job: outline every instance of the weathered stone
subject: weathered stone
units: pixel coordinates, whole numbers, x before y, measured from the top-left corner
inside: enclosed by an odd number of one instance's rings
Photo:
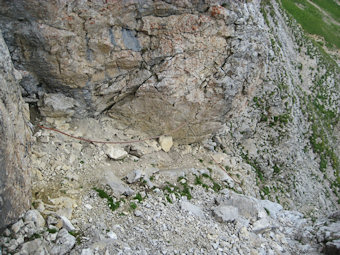
[[[203,210],[199,207],[187,201],[183,200],[180,203],[181,209],[187,211],[192,214],[201,218],[205,218]]]
[[[139,210],[135,210],[134,213],[135,216],[138,217],[142,217],[143,213]]]
[[[136,170],[135,170],[131,172],[127,175],[127,182],[130,184],[134,183],[141,179],[142,177],[142,171],[138,169]]]
[[[20,254],[27,255],[31,255],[29,254],[36,255],[47,255],[49,254],[48,249],[46,243],[42,239],[38,238],[38,239],[24,243],[20,251]]]
[[[21,97],[18,83],[20,76],[14,68],[6,45],[3,39],[1,30],[0,33],[0,215],[0,230],[17,219],[30,205],[31,194],[30,190],[31,186],[31,182],[28,165],[29,159],[29,149],[30,131],[26,123],[28,120],[27,109]]]
[[[28,210],[24,216],[24,222],[33,221],[35,225],[37,228],[41,228],[45,226],[45,221],[41,214],[36,210]]]
[[[105,152],[108,157],[115,160],[120,160],[125,158],[128,154],[126,151],[120,148],[114,147],[116,146],[106,145],[105,148]]]
[[[233,222],[239,219],[240,217],[239,211],[237,207],[231,206],[221,205],[213,209],[213,214],[217,221],[222,222]]]
[[[260,200],[259,202],[268,212],[270,216],[270,217],[275,218],[278,213],[283,210],[283,208],[280,204],[272,202],[273,201],[265,200]]]
[[[258,217],[262,216],[266,216],[266,213],[258,201],[258,200],[252,197],[234,193],[235,192],[231,192],[229,196],[227,196],[219,201],[217,202],[222,206],[231,206],[237,208],[240,215],[247,219],[253,219],[257,220]]]
[[[273,226],[272,225],[269,221],[268,218],[263,218],[259,220],[255,222],[254,221],[253,228],[254,229],[252,229],[254,233],[259,234],[272,229]]]
[[[81,255],[93,255],[94,254],[92,249],[90,248],[85,248],[87,249],[83,249],[82,248]]]
[[[110,239],[117,240],[117,236],[116,233],[115,233],[111,231],[110,230],[107,234],[107,235]]]
[[[71,116],[75,113],[74,109],[77,105],[77,101],[74,99],[66,96],[62,94],[45,94],[42,103],[41,101],[40,111],[43,116],[54,117],[66,117]]]
[[[127,195],[131,195],[135,192],[130,188],[120,179],[116,176],[115,176],[113,172],[109,170],[106,170],[103,174],[103,178],[102,180],[105,184],[109,185],[115,195],[118,197],[123,194]]]
[[[19,232],[19,231],[24,225],[23,221],[22,220],[21,218],[20,220],[11,226],[11,230],[15,233]]]
[[[57,237],[56,243],[51,249],[51,253],[49,254],[58,255],[63,255],[67,253],[74,247],[76,240],[76,238],[70,234],[68,232],[66,229],[61,229],[58,234]]]
[[[169,152],[171,148],[173,145],[173,141],[171,136],[162,136],[159,138],[159,142],[161,147],[163,151],[168,152]]]
[[[64,216],[60,216],[60,217],[63,222],[63,226],[66,230],[70,231],[74,231],[75,229],[75,228],[72,224],[69,219]]]

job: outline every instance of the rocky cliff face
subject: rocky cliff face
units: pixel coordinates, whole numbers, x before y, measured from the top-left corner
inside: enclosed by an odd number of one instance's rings
[[[28,170],[29,154],[29,144],[30,132],[26,124],[28,111],[28,106],[23,103],[18,82],[21,76],[19,72],[14,69],[11,60],[7,47],[3,39],[0,30],[0,215],[0,229],[9,224],[14,222],[23,212],[29,208],[31,195],[31,183],[30,174]]]
[[[255,89],[261,82],[265,67],[268,41],[263,40],[263,21],[258,14],[259,2],[239,3],[232,1],[75,1],[57,1],[51,3],[32,0],[28,1],[2,2],[1,11],[8,28],[7,38],[9,43],[14,46],[12,54],[17,64],[30,71],[33,77],[28,76],[23,83],[27,96],[36,99],[36,94],[41,90],[45,93],[39,97],[42,115],[57,117],[76,116],[92,116],[107,111],[110,116],[126,122],[153,135],[171,131],[184,123],[188,124],[173,136],[183,143],[197,141],[219,130],[232,115],[236,115],[245,108]]]
[[[339,172],[339,67],[308,39],[296,23],[286,15],[276,1],[132,1],[54,1],[21,0],[0,2],[1,21],[13,60],[18,69],[27,70],[21,84],[26,101],[37,103],[41,114],[46,117],[61,118],[96,116],[106,113],[111,117],[152,135],[159,135],[182,127],[172,134],[178,143],[190,143],[203,140],[207,148],[234,156],[250,167],[251,174],[238,177],[239,181],[246,183],[248,192],[263,198],[267,198],[312,215],[338,207],[340,181]],[[213,135],[212,140],[204,140]]]
[[[250,164],[257,175],[257,184],[260,188],[259,195],[281,203],[289,208],[295,208],[311,215],[316,215],[335,208],[339,208],[339,189],[340,185],[339,170],[339,107],[340,103],[339,92],[339,67],[321,48],[305,35],[296,22],[284,12],[276,1],[263,3],[261,9],[267,28],[263,35],[270,40],[268,59],[263,81],[257,88],[255,95],[252,101],[243,113],[236,116],[228,122],[226,132],[215,138],[215,142],[220,145],[226,152],[241,155],[244,161]]]

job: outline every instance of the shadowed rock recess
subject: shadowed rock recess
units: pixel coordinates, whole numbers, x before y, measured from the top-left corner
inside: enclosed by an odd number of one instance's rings
[[[293,17],[303,12],[320,13],[313,18],[337,32],[339,1],[328,1],[327,5],[320,1],[261,0],[27,0],[0,1],[0,231],[0,254],[261,254],[339,254],[340,248],[340,121],[340,50],[322,37],[324,30],[311,36]],[[339,39],[335,32],[329,36],[336,43]]]

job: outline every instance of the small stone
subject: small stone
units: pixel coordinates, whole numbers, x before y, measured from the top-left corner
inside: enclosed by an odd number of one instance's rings
[[[50,225],[57,225],[58,221],[58,219],[52,216],[48,216],[47,220],[47,224]]]
[[[232,222],[236,220],[240,217],[239,212],[237,207],[232,206],[221,205],[213,209],[213,214],[218,222]]]
[[[143,215],[141,211],[140,210],[136,210],[135,209],[134,214],[136,217],[141,217]]]
[[[44,212],[45,211],[45,207],[43,202],[39,202],[36,208],[36,210],[38,210],[40,212]]]
[[[27,236],[30,237],[36,232],[35,223],[32,221],[27,222],[25,223],[25,227],[23,229]]]
[[[66,229],[61,229],[58,234],[57,237],[56,243],[51,249],[51,254],[54,255],[63,255],[67,253],[74,247],[76,240],[76,238],[70,234],[68,232]]]
[[[19,238],[18,236],[16,240],[18,244],[19,245],[20,245],[24,243],[24,239],[23,236],[19,236]]]
[[[92,249],[90,248],[85,248],[87,249],[82,249],[81,255],[93,255],[94,254]]]
[[[142,179],[142,174],[141,170],[137,169],[138,170],[135,170],[131,172],[127,175],[127,182],[130,184],[137,182],[141,177]]]
[[[199,172],[201,175],[206,175],[210,176],[210,171],[207,169],[200,169]]]
[[[173,140],[171,136],[161,136],[159,139],[159,143],[163,151],[168,152],[169,152],[171,148],[173,145]]]
[[[219,242],[214,242],[216,243],[212,243],[213,249],[216,250],[219,248]]]
[[[57,233],[50,234],[49,237],[50,241],[54,241],[53,242],[56,240],[58,233],[56,232]]]
[[[24,217],[24,222],[33,221],[36,227],[39,228],[40,228],[45,226],[45,222],[44,218],[43,218],[38,210],[31,210],[27,211]]]
[[[57,228],[60,229],[63,227],[63,223],[64,224],[62,219],[59,219],[56,225]]]
[[[106,145],[105,150],[106,155],[110,158],[114,160],[121,160],[125,158],[128,154],[126,151],[120,148],[115,147],[111,145]]]
[[[155,184],[153,182],[152,183],[148,177],[144,177],[144,179],[146,183],[146,185],[149,187],[147,188],[153,189],[151,188],[155,187]]]
[[[257,221],[253,224],[253,229],[252,229],[254,233],[259,234],[269,230],[272,229],[272,225],[270,223],[267,218],[263,218]]]
[[[16,250],[17,246],[18,245],[12,245],[7,248],[10,253],[14,252]]]
[[[70,231],[74,231],[75,229],[75,228],[69,220],[70,219],[68,219],[64,216],[60,216],[60,217],[63,222],[63,226],[66,230]]]
[[[24,255],[34,254],[45,255],[49,254],[46,248],[46,243],[41,239],[39,238],[35,239],[35,240],[24,243],[20,251],[20,254],[26,254]]]
[[[23,227],[24,223],[21,218],[18,222],[12,225],[11,230],[15,233],[16,233],[21,229],[19,228]]]
[[[283,208],[280,204],[267,200],[260,200],[259,202],[267,211],[272,218],[276,219],[276,215],[281,211],[283,210]]]
[[[182,210],[188,211],[189,212],[196,216],[201,217],[199,218],[204,218],[204,215],[203,210],[199,207],[187,201],[181,201],[180,205]]]
[[[93,207],[89,204],[85,204],[84,207],[89,210],[91,210]]]
[[[128,196],[133,194],[134,192],[130,187],[115,175],[114,174],[112,171],[108,170],[106,170],[103,174],[103,180],[102,180],[105,184],[109,185],[113,192],[116,197],[118,197],[123,194],[127,195]]]
[[[3,234],[5,235],[3,236],[9,237],[11,235],[11,231],[7,228],[6,228]]]
[[[117,240],[118,238],[116,234],[114,232],[110,231],[107,233],[107,235],[110,239]]]
[[[180,182],[182,184],[184,184],[188,181],[185,179],[181,179]]]

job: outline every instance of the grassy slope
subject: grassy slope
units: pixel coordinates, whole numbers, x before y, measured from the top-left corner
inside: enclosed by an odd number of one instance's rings
[[[322,62],[328,70],[324,75],[318,76],[315,82],[313,90],[313,95],[305,96],[303,99],[305,103],[307,116],[311,124],[312,134],[309,138],[313,151],[320,156],[320,169],[324,174],[328,164],[334,169],[334,178],[328,179],[329,177],[325,174],[324,177],[330,181],[332,190],[338,198],[338,202],[340,205],[340,162],[334,150],[334,145],[332,131],[333,127],[339,122],[339,114],[331,110],[335,102],[330,101],[332,93],[338,93],[339,89],[338,85],[335,86],[335,91],[330,89],[326,86],[328,77],[333,73],[339,73],[339,66],[329,56],[319,44],[313,43],[317,48],[322,56]],[[340,50],[340,27],[337,23],[340,19],[340,7],[332,0],[308,0],[318,6],[332,18],[326,17],[321,11],[306,0],[281,0],[283,8],[292,15],[307,33],[322,36],[325,40],[328,46],[334,46]]]
[[[323,13],[311,4],[306,0],[281,0],[283,7],[301,24],[303,28],[307,33],[312,34],[318,35],[324,38],[327,43],[327,47],[331,47],[335,45],[340,50],[340,26],[331,22]],[[322,9],[330,15],[334,20],[338,21],[340,18],[340,7],[332,0],[311,0],[316,4]]]
[[[311,0],[312,2],[316,4],[321,8],[327,12],[338,22],[340,22],[340,6],[333,1],[335,0]]]

